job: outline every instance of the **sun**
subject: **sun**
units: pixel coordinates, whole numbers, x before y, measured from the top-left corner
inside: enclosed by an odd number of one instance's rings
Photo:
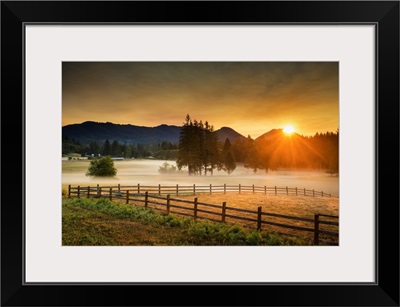
[[[288,125],[284,127],[283,131],[284,133],[289,135],[295,132],[295,130],[293,126],[292,125]]]

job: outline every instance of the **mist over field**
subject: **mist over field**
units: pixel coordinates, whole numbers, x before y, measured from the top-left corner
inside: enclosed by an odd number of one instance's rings
[[[137,184],[144,185],[194,185],[221,185],[225,184],[230,185],[249,185],[275,187],[296,187],[300,189],[306,188],[311,190],[320,191],[337,196],[339,195],[339,178],[331,175],[322,171],[320,172],[313,170],[278,170],[266,172],[260,170],[255,173],[250,169],[245,168],[240,165],[229,175],[225,172],[215,170],[213,175],[201,176],[197,176],[193,175],[189,176],[186,169],[169,174],[161,174],[158,169],[166,162],[170,165],[176,165],[175,161],[158,160],[140,159],[134,160],[114,161],[114,164],[117,169],[117,175],[113,178],[93,178],[85,175],[90,163],[88,160],[84,161],[62,161],[62,184],[65,185],[115,185],[119,184],[132,186]]]

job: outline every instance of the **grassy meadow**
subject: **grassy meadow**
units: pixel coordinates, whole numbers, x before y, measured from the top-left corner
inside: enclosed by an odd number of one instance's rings
[[[251,230],[235,225],[216,223],[205,221],[194,221],[188,218],[184,218],[158,213],[151,209],[114,202],[104,199],[68,199],[64,198],[62,206],[62,242],[64,246],[104,246],[130,246],[134,245],[149,246],[183,246],[188,245],[193,246],[197,245],[204,246],[216,245],[220,246],[267,245],[306,245],[307,242],[299,239],[277,235],[272,232]]]
[[[141,207],[144,203],[131,201],[127,206],[122,199],[111,202],[104,200],[68,199],[64,197],[62,214],[63,220],[63,245],[213,245],[312,245],[313,233],[263,224],[261,232],[257,231],[254,223],[227,218],[225,223],[215,223],[203,220],[211,215],[199,214],[202,219],[195,221],[191,218],[165,214],[165,206],[150,205],[150,210]],[[93,178],[84,176],[90,161],[62,161],[62,195],[67,196],[68,185],[87,187],[96,185],[105,186],[127,185],[132,186],[139,185],[206,185],[213,184],[270,186],[304,188],[338,195],[338,178],[322,172],[302,170],[297,172],[284,170],[266,173],[257,173],[239,166],[231,175],[221,172],[216,172],[211,176],[190,176],[184,171],[168,174],[162,174],[158,171],[164,160],[136,160],[114,161],[118,172],[114,178]],[[339,197],[321,197],[286,195],[269,195],[231,192],[225,194],[221,193],[171,196],[183,200],[193,201],[196,196],[199,202],[221,206],[224,201],[228,207],[256,211],[260,205],[263,212],[293,216],[309,219],[314,219],[314,213],[339,216]],[[285,220],[275,217],[265,217],[271,222],[289,224],[294,226],[312,228],[312,223],[293,220]],[[322,229],[335,232],[339,229],[335,226],[323,225]],[[255,218],[253,214],[243,213],[244,217]],[[220,209],[206,208],[221,213]],[[332,244],[337,245],[338,241],[333,239]],[[237,239],[226,239],[233,236]]]

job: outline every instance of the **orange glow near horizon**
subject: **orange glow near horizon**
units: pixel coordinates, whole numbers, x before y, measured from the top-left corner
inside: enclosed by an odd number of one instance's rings
[[[288,135],[289,135],[295,132],[295,128],[291,125],[288,125],[284,127],[283,132]]]
[[[266,148],[261,148],[261,152],[267,160],[270,165],[281,164],[284,159],[290,164],[286,166],[290,168],[290,165],[296,165],[296,163],[307,161],[308,157],[310,154],[320,158],[323,158],[320,153],[310,146],[310,144],[301,137],[297,137],[292,134],[293,137],[279,138],[275,142],[271,147],[271,143],[265,143],[270,147],[270,151]]]
[[[278,129],[285,124],[296,123],[293,132],[287,127],[283,130],[288,136],[295,131],[299,135],[311,136],[318,132],[336,131],[339,127],[339,62],[62,62],[62,126],[81,123],[86,121],[109,122],[116,124],[154,127],[162,124],[181,126],[187,114],[193,119],[207,121],[217,130],[223,127],[229,127],[246,137],[250,136],[254,139],[273,129]]]

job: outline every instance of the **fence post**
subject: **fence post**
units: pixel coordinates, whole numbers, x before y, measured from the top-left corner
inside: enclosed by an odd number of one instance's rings
[[[193,194],[196,195],[195,183],[194,185],[193,183]]]
[[[112,188],[110,188],[109,191],[109,200],[112,201]]]
[[[286,193],[288,196],[288,187],[286,185]]]
[[[313,197],[315,197],[315,190],[313,188]]]
[[[137,193],[140,194],[140,185],[138,182],[137,189]]]
[[[161,195],[161,184],[159,184],[158,190],[158,194]]]
[[[118,194],[120,194],[120,184],[118,184]]]
[[[77,189],[77,197],[80,198],[80,186],[78,186]]]
[[[168,194],[167,197],[167,205],[166,203],[167,209],[167,214],[171,213],[170,212],[170,194]]]
[[[223,202],[222,205],[222,220],[223,224],[225,222],[226,208],[226,202]]]
[[[226,184],[224,184],[224,194],[226,194]]]
[[[296,196],[298,195],[298,191],[297,187],[295,188]]]
[[[277,195],[277,187],[275,185],[275,195]]]
[[[255,194],[255,187],[253,183],[252,188],[253,194]]]
[[[99,198],[103,197],[102,196],[102,188],[100,187],[99,186],[98,193]]]
[[[210,184],[210,195],[212,195],[212,184]]]
[[[239,189],[239,194],[241,194],[241,185],[240,183],[238,187]]]
[[[306,189],[304,187],[304,196],[306,196]]]
[[[126,204],[129,204],[129,190],[127,190],[126,193]]]
[[[87,192],[87,198],[90,198],[90,186],[88,186],[87,189],[88,189]]]
[[[267,188],[268,187],[264,186],[264,192],[266,196],[267,194]]]
[[[176,185],[176,194],[178,197],[179,193],[179,187],[177,183]]]
[[[146,191],[145,194],[145,206],[147,209],[148,205],[148,191]]]
[[[70,198],[71,194],[71,185],[68,185],[68,198]]]
[[[258,207],[258,211],[257,226],[257,230],[261,230],[261,226],[262,214],[261,215],[262,211],[262,207],[260,206]]]
[[[194,200],[194,220],[197,220],[197,204],[198,200],[197,196]]]
[[[314,245],[319,245],[319,214],[315,214],[314,219]]]
[[[322,190],[321,192],[321,196],[324,197],[324,194]]]
[[[329,194],[329,197],[331,197],[331,194]]]

